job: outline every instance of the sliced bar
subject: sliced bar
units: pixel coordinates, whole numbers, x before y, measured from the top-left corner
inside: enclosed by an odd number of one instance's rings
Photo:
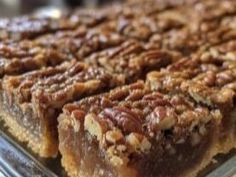
[[[33,151],[44,157],[48,157],[55,156],[57,153],[58,144],[57,139],[57,117],[65,103],[78,99],[87,95],[95,94],[118,85],[124,84],[124,77],[121,75],[112,74],[101,68],[97,68],[91,67],[83,63],[77,63],[75,60],[70,62],[66,62],[56,67],[50,67],[18,76],[5,76],[1,84],[0,95],[0,109],[1,107],[0,115],[4,120],[10,131],[19,140],[28,143],[29,147],[33,149]]]
[[[235,131],[236,127],[236,121],[235,116],[236,112],[234,100],[235,100],[235,91],[236,70],[234,50],[235,42],[232,41],[213,47],[206,51],[196,58],[188,59],[182,59],[171,65],[166,69],[164,69],[159,72],[151,72],[147,77],[147,83],[152,89],[164,92],[175,92],[182,93],[193,98],[197,102],[205,105],[209,107],[215,107],[219,108],[222,112],[224,116],[223,117],[221,136],[222,143],[219,148],[224,153],[226,153],[233,148],[236,147],[235,139],[236,137]]]
[[[211,162],[212,158],[217,152],[217,147],[221,118],[221,112],[217,109],[209,109],[200,105],[181,94],[162,94],[158,92],[149,90],[142,82],[121,87],[104,94],[92,97],[89,97],[72,104],[67,104],[63,109],[63,113],[59,117],[59,148],[62,155],[62,163],[70,177],[151,177],[149,176],[161,177],[168,176],[175,177],[179,176],[184,177],[196,176],[199,171]]]

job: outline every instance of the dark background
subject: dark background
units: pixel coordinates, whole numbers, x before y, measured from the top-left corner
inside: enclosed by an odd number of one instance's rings
[[[33,11],[40,10],[45,10],[54,8],[58,9],[69,8],[73,8],[85,6],[89,7],[93,7],[98,5],[102,5],[102,4],[114,2],[116,0],[0,0],[0,17],[9,17],[30,13]]]

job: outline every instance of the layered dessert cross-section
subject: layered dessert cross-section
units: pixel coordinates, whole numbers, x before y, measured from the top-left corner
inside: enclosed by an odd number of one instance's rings
[[[138,82],[130,85],[121,87],[104,94],[85,98],[76,103],[68,104],[63,108],[63,112],[59,117],[59,148],[62,155],[62,163],[70,177],[143,177],[194,176],[211,161],[213,156],[217,153],[217,145],[222,115],[219,109],[209,109],[197,103],[190,98],[180,94],[162,94],[156,91],[152,91],[142,82]]]

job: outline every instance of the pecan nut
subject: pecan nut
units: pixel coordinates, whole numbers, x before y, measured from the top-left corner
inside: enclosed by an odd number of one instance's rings
[[[123,107],[115,107],[113,108],[108,108],[104,109],[103,113],[102,113],[104,117],[108,118],[120,128],[125,132],[141,132],[142,130],[142,123],[138,115],[127,108]]]

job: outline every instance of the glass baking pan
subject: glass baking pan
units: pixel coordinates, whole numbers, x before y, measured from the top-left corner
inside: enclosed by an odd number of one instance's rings
[[[60,164],[60,156],[54,159],[46,159],[40,158],[36,155],[31,152],[24,144],[18,142],[8,133],[6,128],[3,126],[3,122],[0,122],[0,177],[67,177],[66,174]],[[198,177],[236,177],[236,150],[226,155],[217,156],[213,163],[205,169]]]
[[[13,137],[9,134],[7,130],[4,126],[3,122],[0,121],[0,177],[68,177],[60,164],[60,155],[54,159],[47,159],[41,158],[36,155],[32,152],[23,144],[19,142]],[[236,150],[226,155],[221,155],[217,157],[214,162],[210,165],[203,171],[201,173],[198,177],[236,177]],[[58,18],[61,13],[61,9],[49,6],[50,7],[42,8],[39,10],[35,11],[34,15],[55,17]],[[88,2],[96,2],[100,0],[91,0]],[[106,1],[102,0],[100,1]]]

